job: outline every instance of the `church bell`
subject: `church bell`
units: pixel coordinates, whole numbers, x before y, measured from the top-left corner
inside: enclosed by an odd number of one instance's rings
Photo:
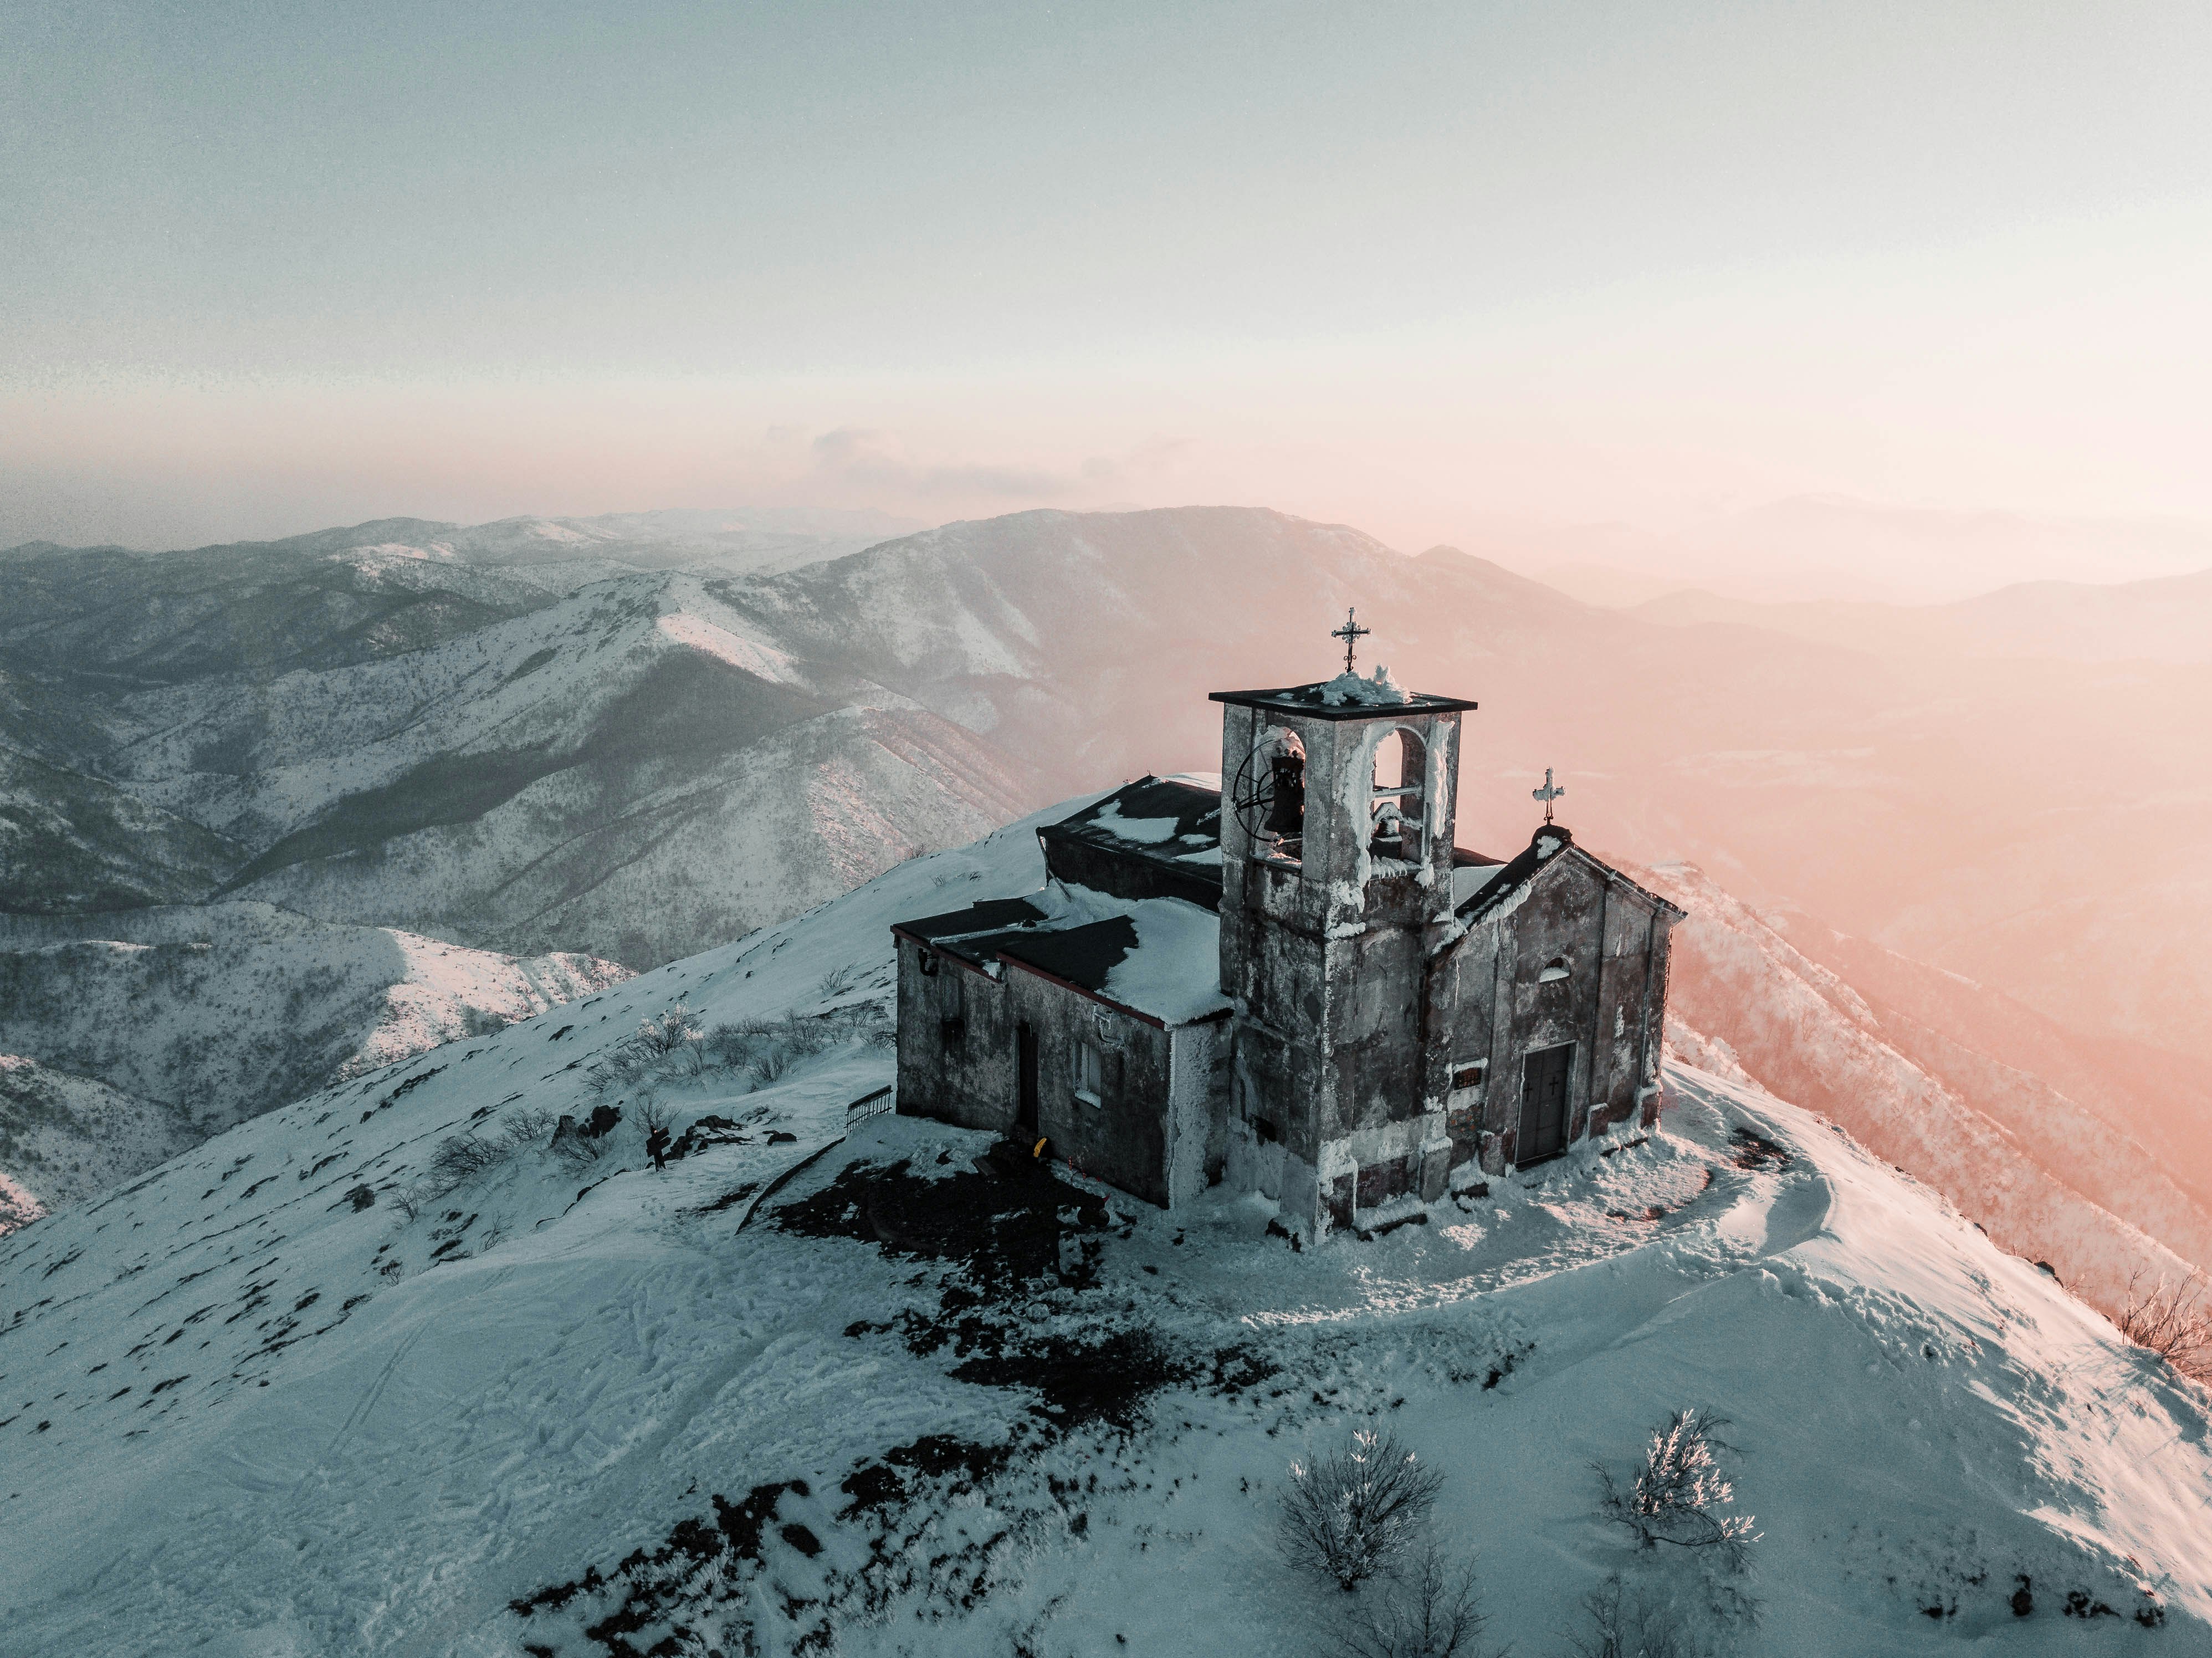
[[[1297,836],[1302,833],[1304,798],[1304,760],[1303,755],[1278,755],[1271,758],[1272,783],[1269,813],[1265,828],[1269,834],[1281,837]]]

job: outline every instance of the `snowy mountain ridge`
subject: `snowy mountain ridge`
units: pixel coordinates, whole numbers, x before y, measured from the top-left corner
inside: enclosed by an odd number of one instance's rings
[[[1891,1009],[1881,1009],[1696,868],[1675,864],[1648,871],[1647,878],[1690,913],[1675,933],[1677,960],[1670,987],[1670,1017],[1683,1027],[1673,1038],[1682,1054],[1824,1113],[1876,1153],[1937,1188],[2011,1252],[2050,1264],[2068,1286],[2109,1313],[2124,1306],[2131,1278],[2181,1283],[2212,1258],[2212,1215],[2191,1175],[2197,1165],[2168,1145],[2154,1151],[2118,1113],[2102,1113],[1954,1040],[1937,1043],[1932,1054],[1911,1038],[1927,1036]]]
[[[518,959],[390,929],[319,922],[258,902],[149,908],[95,918],[94,938],[74,918],[0,917],[0,1029],[13,1055],[0,1053],[0,1170],[45,1211],[82,1200],[131,1178],[206,1136],[331,1082],[374,1070],[465,1035],[477,1034],[622,981],[629,970],[595,958],[562,953]]]
[[[519,558],[514,536],[567,548],[574,538],[511,524],[449,544],[399,520],[267,548],[155,556],[17,550],[18,620],[0,626],[0,872],[14,915],[0,916],[0,1049],[221,1127],[387,1058],[609,981],[616,957],[646,965],[702,948],[847,890],[918,847],[963,843],[1034,801],[1024,769],[953,725],[852,672],[803,664],[682,570]],[[121,1167],[55,1113],[34,1165],[0,1150],[0,1165],[46,1204],[70,1200]]]
[[[2203,1401],[2051,1281],[1828,1125],[1752,1087],[1675,1063],[1662,1131],[1637,1145],[1574,1155],[1375,1239],[1292,1254],[1251,1199],[1170,1215],[1077,1187],[975,1203],[982,1136],[871,1111],[892,1069],[881,1042],[892,920],[1035,888],[1042,860],[1025,823],[961,850],[918,858],[795,920],[252,1120],[118,1190],[0,1240],[0,1486],[12,1569],[0,1582],[0,1651],[490,1652],[1273,1652],[1309,1643],[1340,1605],[1275,1559],[1269,1519],[1291,1462],[1382,1423],[1445,1474],[1437,1530],[1476,1558],[1493,1638],[1548,1652],[1609,1575],[1686,1621],[1701,1649],[1886,1654],[1972,1642],[2021,1653],[2190,1649],[2212,1638],[2212,1444]],[[1729,1417],[1734,1480],[1761,1534],[1749,1576],[1640,1552],[1598,1515],[1592,1461],[1624,1470],[1654,1424],[1692,1403]],[[631,1034],[678,1004],[710,1038],[640,1067]],[[645,1121],[665,1115],[689,1152],[659,1175],[641,1153]],[[619,1122],[563,1153],[550,1123],[621,1102]]]

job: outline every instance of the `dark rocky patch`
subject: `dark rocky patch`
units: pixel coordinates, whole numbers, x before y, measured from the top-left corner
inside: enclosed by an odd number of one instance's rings
[[[749,1144],[738,1124],[731,1119],[714,1114],[707,1114],[697,1120],[669,1145],[666,1155],[669,1161],[677,1161],[712,1145],[727,1144]]]
[[[989,1447],[947,1436],[927,1436],[907,1445],[892,1448],[878,1459],[863,1463],[839,1485],[849,1500],[839,1518],[846,1518],[909,1503],[921,1482],[945,1482],[948,1494],[956,1495],[976,1489],[997,1473],[1015,1450],[1014,1442]]]
[[[746,1181],[708,1203],[696,1209],[691,1212],[702,1215],[726,1212],[751,1195],[759,1187],[759,1181]]]
[[[1759,1170],[1787,1169],[1794,1160],[1791,1153],[1776,1141],[1746,1127],[1739,1126],[1731,1132],[1732,1163],[1739,1169]]]
[[[1024,1287],[1050,1283],[1073,1286],[1095,1282],[1094,1254],[1079,1251],[1080,1261],[1068,1262],[1062,1242],[1104,1230],[1108,1217],[1103,1201],[1039,1169],[1006,1179],[967,1170],[933,1180],[916,1176],[904,1160],[887,1167],[860,1165],[844,1169],[819,1193],[780,1206],[771,1218],[780,1229],[803,1236],[852,1238],[878,1244],[892,1253],[955,1264],[981,1289],[995,1298]]]
[[[969,1359],[950,1372],[956,1379],[980,1385],[1026,1389],[1040,1396],[1032,1409],[1064,1431],[1094,1423],[1109,1426],[1125,1435],[1135,1430],[1153,1393],[1190,1381],[1200,1372],[1196,1364],[1175,1354],[1147,1330],[1123,1330],[1091,1342],[1051,1336]]]

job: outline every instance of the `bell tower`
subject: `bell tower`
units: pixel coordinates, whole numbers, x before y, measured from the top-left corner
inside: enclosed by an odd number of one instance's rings
[[[1235,1184],[1264,1192],[1316,1236],[1407,1192],[1438,1196],[1449,1154],[1443,1114],[1449,1080],[1449,1018],[1431,1016],[1430,960],[1453,935],[1452,867],[1460,717],[1474,701],[1402,691],[1382,668],[1364,677],[1350,666],[1358,630],[1346,619],[1346,672],[1329,681],[1291,688],[1212,694],[1224,707],[1220,985],[1237,1006],[1226,1173]]]

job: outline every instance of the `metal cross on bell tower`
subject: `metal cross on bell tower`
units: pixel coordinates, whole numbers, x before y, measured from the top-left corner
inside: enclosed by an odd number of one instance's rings
[[[1346,663],[1345,671],[1347,675],[1354,672],[1354,651],[1358,639],[1370,635],[1371,630],[1356,624],[1356,608],[1348,608],[1346,623],[1340,628],[1333,631],[1331,636],[1344,640],[1346,650]]]
[[[1548,825],[1553,822],[1553,802],[1566,793],[1564,785],[1553,785],[1553,768],[1547,767],[1545,784],[1540,787],[1532,791],[1532,799],[1543,804],[1545,810],[1544,822]]]

